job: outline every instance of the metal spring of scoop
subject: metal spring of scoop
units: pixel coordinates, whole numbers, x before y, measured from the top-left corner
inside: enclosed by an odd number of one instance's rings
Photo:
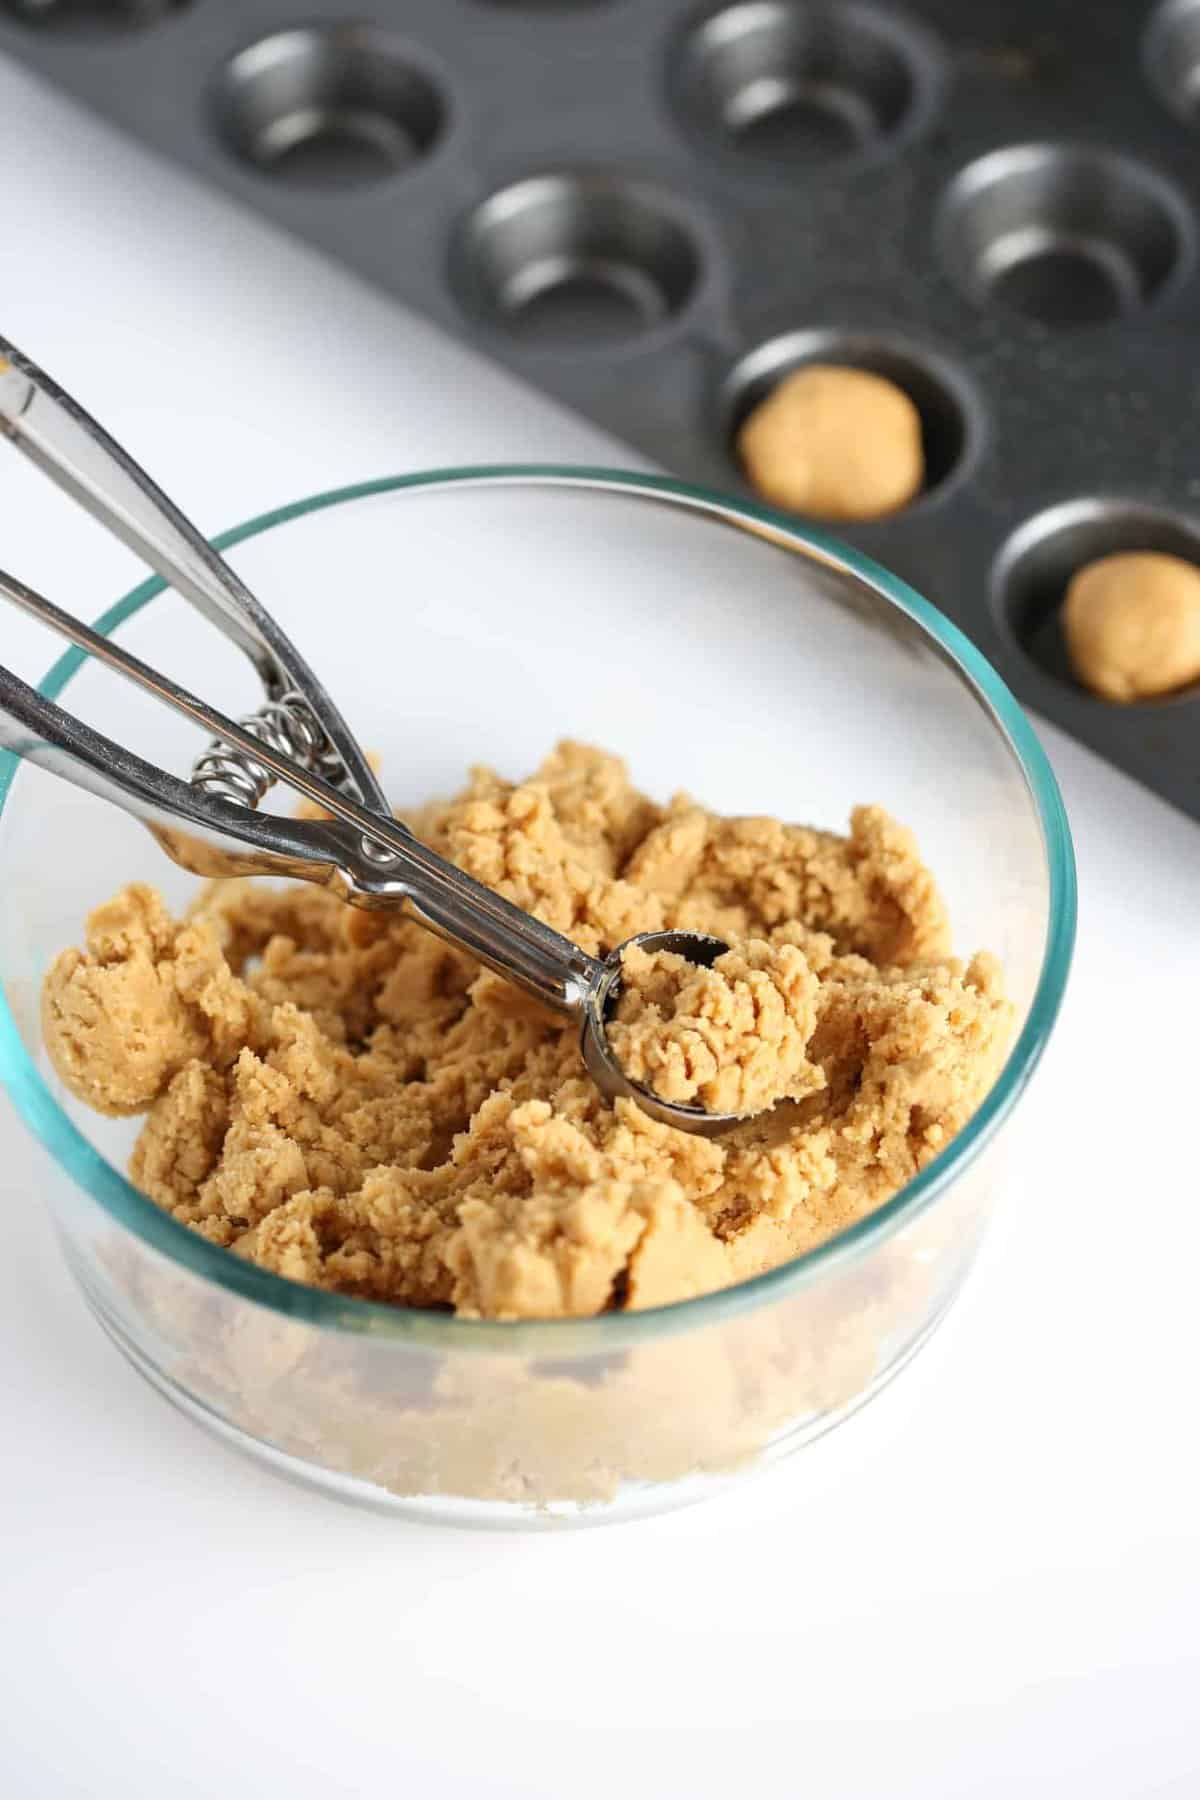
[[[332,746],[304,696],[292,689],[237,722],[258,740],[339,788],[346,780],[346,767]],[[194,763],[189,781],[199,791],[254,810],[278,779],[273,770],[227,743],[214,739]]]

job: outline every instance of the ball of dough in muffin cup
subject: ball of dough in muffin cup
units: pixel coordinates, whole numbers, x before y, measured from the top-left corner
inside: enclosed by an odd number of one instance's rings
[[[867,520],[887,516],[910,504],[923,488],[926,475],[921,416],[910,396],[896,384],[871,370],[812,362],[787,374],[746,417],[737,433],[737,452],[755,491],[773,504],[819,519],[834,521]]]
[[[1062,613],[1062,628],[1072,666],[1080,681],[1097,695],[1114,702],[1128,703],[1169,694],[1200,680],[1200,568],[1174,555],[1151,550],[1108,554],[1078,569],[1067,587]]]

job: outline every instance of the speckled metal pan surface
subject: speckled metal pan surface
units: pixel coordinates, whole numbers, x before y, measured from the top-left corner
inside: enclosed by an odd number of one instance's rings
[[[908,579],[968,630],[1026,702],[1200,819],[1200,690],[1125,708],[1090,697],[1071,680],[1055,615],[1064,583],[1081,562],[1114,549],[1158,548],[1200,558],[1200,0],[919,0],[908,8],[856,0],[753,0],[697,7],[686,0],[52,0],[0,0],[0,46],[154,147],[228,190],[685,478],[747,493],[731,442],[741,417],[783,371],[808,359],[848,361],[887,374],[907,389],[923,414],[928,488],[904,513],[841,533]]]

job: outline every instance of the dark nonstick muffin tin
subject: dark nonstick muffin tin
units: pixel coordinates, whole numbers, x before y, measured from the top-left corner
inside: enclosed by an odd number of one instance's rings
[[[1125,708],[1089,696],[1071,678],[1056,618],[1063,585],[1079,564],[1113,549],[1160,548],[1200,561],[1200,0],[924,0],[908,8],[856,0],[754,0],[698,7],[680,0],[109,0],[0,0],[0,46],[136,135],[324,250],[684,478],[747,494],[732,442],[742,417],[784,371],[814,358],[873,368],[906,388],[923,415],[927,490],[900,515],[835,530],[916,585],[967,630],[1024,700],[1195,817],[1200,817],[1200,689]]]

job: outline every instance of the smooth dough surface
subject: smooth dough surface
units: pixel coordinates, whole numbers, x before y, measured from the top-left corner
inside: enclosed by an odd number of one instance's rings
[[[1176,556],[1158,552],[1124,552],[1101,557],[1078,570],[1067,588],[1062,615],[1064,634],[1074,671],[1085,685],[1109,701],[1128,702],[1168,693],[1200,679],[1200,568]]]
[[[909,396],[893,382],[870,371],[846,366],[809,364],[786,375],[744,420],[736,444],[748,477],[759,494],[776,505],[825,520],[864,520],[885,516],[909,504],[925,484],[925,467],[920,414]]]
[[[669,965],[646,968],[642,1002],[623,1025],[655,1078],[721,1104],[780,1102],[719,1140],[700,1139],[654,1122],[626,1099],[608,1108],[580,1063],[576,1029],[403,917],[357,911],[322,889],[232,881],[210,887],[181,922],[148,887],[132,885],[91,916],[85,949],[62,952],[43,984],[44,1034],[52,1061],[69,1088],[104,1113],[146,1113],[130,1169],[137,1186],[197,1233],[288,1278],[350,1295],[494,1318],[580,1315],[682,1299],[758,1273],[809,1249],[882,1203],[943,1149],[987,1093],[1008,1039],[1011,1013],[994,959],[981,954],[965,968],[950,956],[946,911],[910,833],[874,805],[855,808],[846,836],[764,818],[720,818],[682,794],[660,806],[634,789],[619,758],[566,742],[520,783],[478,768],[458,798],[405,816],[420,838],[596,955],[642,931],[691,928],[724,938],[732,952],[708,982]]]

